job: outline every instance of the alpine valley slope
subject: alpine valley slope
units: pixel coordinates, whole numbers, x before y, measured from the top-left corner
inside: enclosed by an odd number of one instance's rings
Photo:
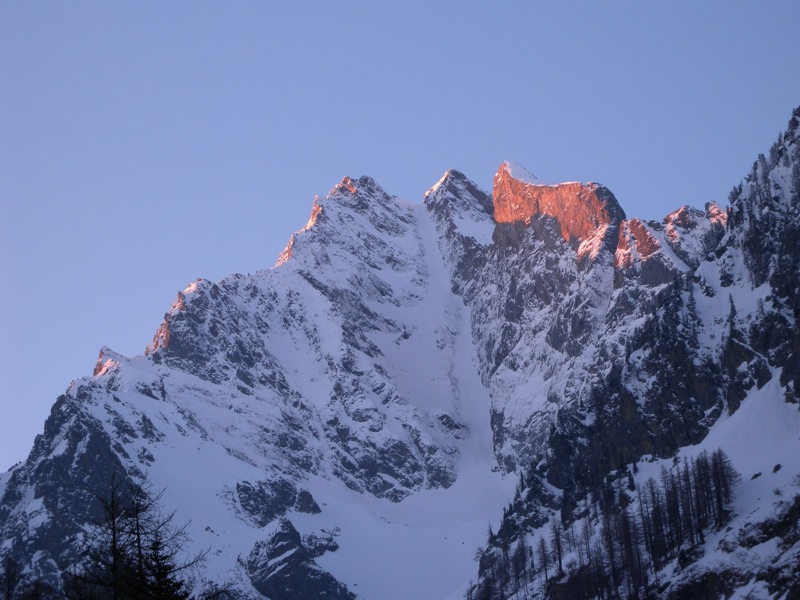
[[[480,571],[473,560],[491,522],[495,531],[516,527],[508,542],[540,537],[557,513],[567,523],[579,518],[581,503],[613,474],[640,463],[640,476],[713,443],[728,450],[735,468],[746,476],[736,500],[733,538],[780,514],[800,492],[800,153],[797,109],[786,133],[733,194],[728,212],[710,203],[703,211],[683,206],[659,223],[628,219],[610,190],[596,184],[543,184],[516,164],[501,165],[491,197],[457,171],[450,171],[415,205],[390,196],[369,178],[346,179],[313,205],[310,221],[290,241],[273,269],[212,282],[198,279],[179,295],[143,356],[127,358],[103,347],[92,377],[75,380],[58,399],[27,460],[0,476],[0,555],[23,565],[23,576],[59,588],[61,575],[76,559],[76,541],[102,510],[93,492],[107,488],[114,474],[135,478],[146,475],[192,538],[187,553],[210,548],[203,570],[195,575],[195,592],[226,584],[234,598],[459,599],[503,557],[496,539],[480,551]],[[789,571],[800,554],[796,522],[787,528],[765,528],[733,588],[771,591],[756,576],[772,564]],[[666,571],[654,595],[667,596],[693,578],[742,560],[733,549],[728,558]],[[775,591],[788,590],[792,578],[772,577]],[[544,595],[544,587],[532,586],[524,595]],[[719,555],[708,536],[706,557]],[[766,474],[748,484],[754,469]]]

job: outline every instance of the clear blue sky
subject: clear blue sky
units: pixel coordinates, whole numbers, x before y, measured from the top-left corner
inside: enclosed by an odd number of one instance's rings
[[[7,2],[0,3],[0,470],[25,457],[54,400],[72,379],[90,374],[102,344],[129,355],[142,353],[178,290],[197,277],[214,279],[271,266],[291,233],[306,223],[314,194],[323,194],[345,175],[371,175],[389,192],[417,202],[446,169],[455,167],[489,190],[496,167],[506,158],[520,163],[545,180],[595,180],[612,188],[628,215],[659,219],[682,204],[725,203],[728,191],[744,176],[759,152],[766,152],[800,101],[800,2],[232,2]]]

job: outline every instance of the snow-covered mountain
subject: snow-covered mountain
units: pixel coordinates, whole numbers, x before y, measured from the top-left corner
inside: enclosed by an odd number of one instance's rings
[[[272,269],[212,282],[199,279],[179,294],[143,356],[123,357],[104,347],[92,376],[74,381],[56,403],[27,460],[0,476],[0,554],[22,565],[23,578],[59,588],[61,575],[76,559],[76,542],[102,509],[96,497],[117,476],[148,479],[177,520],[188,523],[188,553],[208,549],[203,569],[195,574],[195,592],[224,584],[232,597],[422,599],[570,594],[570,573],[517,586],[498,583],[510,546],[545,538],[555,522],[601,529],[588,507],[595,495],[623,478],[637,490],[662,467],[722,447],[741,476],[727,530],[707,534],[698,559],[663,564],[650,594],[672,596],[712,573],[725,573],[723,591],[786,592],[798,580],[800,487],[800,188],[799,109],[774,148],[731,195],[730,207],[680,208],[658,223],[629,219],[610,190],[595,183],[544,184],[518,165],[503,163],[490,196],[457,171],[448,171],[418,205],[390,196],[371,178],[346,179],[313,204],[310,221],[291,240]]]

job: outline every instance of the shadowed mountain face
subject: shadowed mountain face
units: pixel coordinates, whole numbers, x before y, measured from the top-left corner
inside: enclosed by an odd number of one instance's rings
[[[595,183],[544,184],[511,162],[500,166],[491,195],[456,171],[447,172],[418,205],[396,199],[369,177],[347,178],[314,203],[307,225],[295,233],[273,269],[212,282],[199,279],[179,294],[142,357],[123,357],[104,347],[91,377],[76,380],[58,400],[28,459],[0,477],[0,555],[22,566],[18,591],[36,580],[58,590],[63,572],[75,563],[83,529],[102,515],[98,498],[112,477],[149,478],[168,509],[190,524],[188,552],[210,548],[204,568],[193,577],[195,592],[226,584],[235,598],[446,598],[475,578],[474,554],[485,540],[485,524],[505,514],[501,525],[533,540],[557,513],[567,524],[580,517],[582,504],[618,473],[643,460],[668,465],[681,449],[704,442],[720,423],[734,422],[740,407],[766,396],[790,407],[799,401],[800,235],[798,125],[796,115],[775,148],[733,192],[727,212],[710,203],[702,210],[682,206],[659,223],[628,218],[609,189]],[[479,582],[498,564],[492,543],[481,554]],[[755,574],[777,556],[765,554],[747,573]],[[522,501],[513,489],[521,473],[528,493]],[[675,574],[674,586],[691,581],[690,571]],[[795,549],[781,546],[778,557],[791,557]]]

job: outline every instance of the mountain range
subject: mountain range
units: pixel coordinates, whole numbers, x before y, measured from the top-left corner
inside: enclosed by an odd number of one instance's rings
[[[196,280],[178,295],[142,356],[126,357],[102,347],[92,375],[74,380],[57,400],[27,459],[0,476],[0,560],[20,567],[10,598],[37,584],[56,596],[87,532],[102,516],[101,495],[115,479],[151,482],[165,510],[187,526],[186,554],[203,552],[206,559],[190,580],[196,595],[222,587],[230,598],[349,598],[378,599],[646,597],[659,598],[800,597],[800,107],[784,132],[730,195],[727,206],[681,207],[658,222],[629,218],[610,189],[595,183],[544,183],[516,163],[501,164],[490,195],[456,170],[449,171],[415,204],[393,197],[369,177],[345,178],[324,197],[314,199],[308,224],[293,235],[273,268],[217,281]],[[719,448],[724,454],[732,489],[714,510],[715,522],[701,524],[701,465]],[[676,547],[655,552],[650,514],[688,469],[674,518],[688,522],[685,539],[664,524]],[[716,478],[708,494],[723,493]],[[573,532],[586,530],[582,547]]]

